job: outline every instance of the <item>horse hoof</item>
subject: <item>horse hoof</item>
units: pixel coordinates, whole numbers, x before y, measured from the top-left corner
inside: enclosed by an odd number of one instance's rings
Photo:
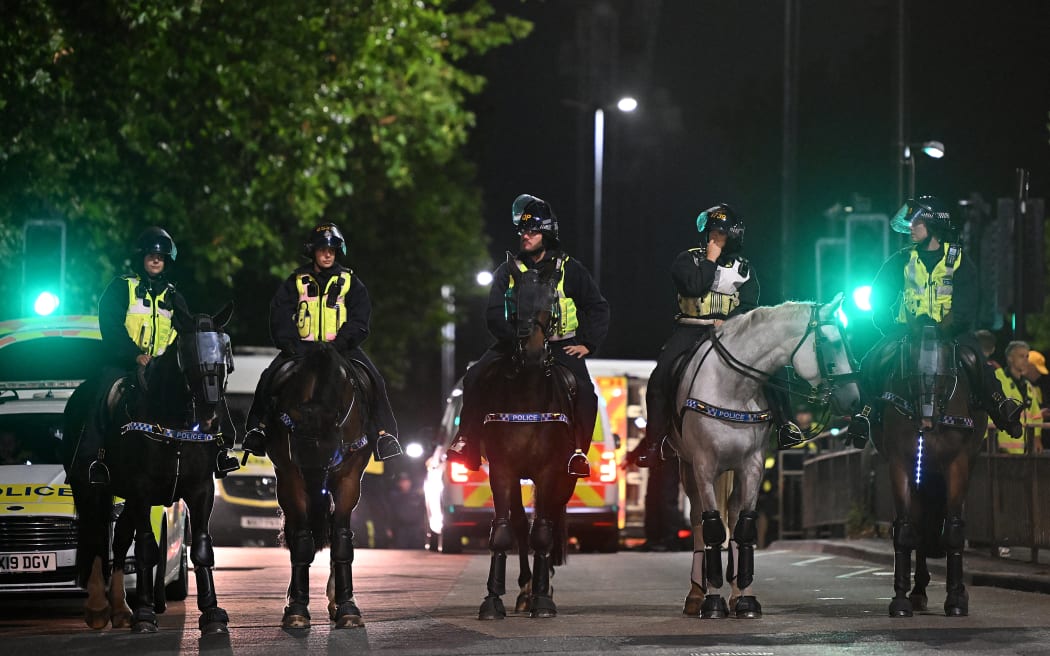
[[[131,632],[139,634],[156,633],[158,632],[158,626],[156,622],[144,621],[136,621],[131,628]]]
[[[756,619],[762,617],[762,612],[761,605],[754,596],[743,596],[737,599],[734,605],[734,610],[736,618],[743,619]]]
[[[700,615],[703,598],[701,597],[687,597],[683,609],[683,615],[691,617],[696,617]]]
[[[529,593],[522,593],[518,595],[515,604],[515,612],[521,613],[530,611],[530,597]]]
[[[85,609],[85,623],[91,628],[97,630],[105,628],[110,621],[110,608],[107,606],[99,610],[90,609]],[[122,627],[118,627],[115,623],[114,628],[127,628],[127,623]]]
[[[540,597],[536,596],[531,599],[530,604],[531,608],[530,617],[535,618],[554,618],[557,614],[556,605],[551,597]]]
[[[909,596],[912,610],[916,612],[925,612],[928,608],[928,597],[925,595],[916,595],[914,594]]]
[[[346,614],[336,618],[334,625],[334,629],[343,629],[363,627],[365,624],[361,616],[352,614]]]
[[[131,625],[132,616],[130,612],[125,611],[112,614],[110,620],[114,629],[119,629],[129,628]]]
[[[968,594],[964,592],[963,594],[957,595],[949,595],[946,599],[944,606],[945,615],[949,617],[963,617],[968,615]]]
[[[720,595],[713,594],[706,595],[701,605],[700,616],[703,619],[720,619],[728,616],[728,608],[725,599]]]
[[[889,617],[913,617],[913,612],[912,606],[910,600],[906,598],[893,598],[889,607]]]
[[[203,636],[229,634],[228,624],[221,622],[212,622],[201,627],[201,632]]]
[[[282,628],[287,629],[308,629],[311,625],[311,621],[309,617],[296,614],[286,614],[282,619]]]
[[[507,614],[502,600],[498,597],[486,597],[483,601],[480,607],[478,617],[479,620],[498,620],[505,619]]]

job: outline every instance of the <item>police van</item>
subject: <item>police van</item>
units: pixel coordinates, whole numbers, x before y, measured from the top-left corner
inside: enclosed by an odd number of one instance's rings
[[[581,551],[616,552],[621,545],[621,532],[627,520],[624,504],[626,481],[618,465],[626,452],[627,399],[628,377],[611,363],[622,361],[588,360],[588,366],[598,394],[599,408],[591,446],[587,454],[592,476],[578,481],[573,495],[567,507],[567,527],[571,543]],[[493,515],[492,493],[488,482],[487,463],[478,471],[470,471],[460,464],[446,461],[444,449],[457,430],[462,406],[462,379],[447,398],[439,435],[440,443],[427,463],[427,476],[424,487],[427,504],[427,548],[433,551],[458,554],[465,547],[485,548]],[[528,507],[532,499],[532,481],[523,481],[523,500]]]
[[[66,484],[60,451],[63,435],[63,410],[74,388],[102,362],[101,339],[96,316],[69,316],[0,321],[0,595],[19,593],[83,593],[76,585],[75,559],[77,532],[77,518],[70,486]],[[170,600],[186,599],[189,583],[187,510],[181,499],[169,507],[153,507],[151,514],[154,532],[160,544],[164,567],[165,597]],[[133,590],[136,568],[132,546],[125,568],[127,587]],[[115,498],[114,516],[120,511],[121,501]]]

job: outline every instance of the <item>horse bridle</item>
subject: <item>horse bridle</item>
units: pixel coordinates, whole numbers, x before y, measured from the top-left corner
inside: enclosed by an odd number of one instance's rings
[[[814,429],[813,437],[822,432],[830,416],[830,399],[835,389],[841,385],[848,384],[859,379],[856,363],[851,354],[842,325],[832,316],[827,319],[822,319],[819,313],[824,304],[812,304],[808,323],[805,331],[793,349],[790,358],[792,372],[795,368],[794,359],[811,333],[814,335],[814,346],[821,382],[815,387],[809,385],[809,390],[806,396],[808,402],[821,408],[821,420],[815,422],[811,430],[804,433],[809,440]],[[791,378],[783,379],[776,376],[770,376],[766,379],[767,374],[739,360],[728,350],[718,337],[717,332],[712,331],[710,338],[713,348],[732,370],[748,378],[759,381],[765,379],[768,386],[780,391],[794,393],[797,385]],[[833,374],[833,365],[829,364],[825,356],[824,349],[830,341],[820,329],[825,326],[834,326],[840,336],[850,364],[851,372],[844,374]],[[801,380],[797,375],[792,373],[794,379]]]
[[[326,478],[330,471],[338,469],[348,455],[362,448],[367,445],[367,435],[362,435],[355,441],[348,444],[339,439],[339,446],[334,451],[328,461],[323,467]],[[289,459],[299,465],[292,448],[292,439],[298,440],[300,443],[311,442],[318,446],[321,444],[322,436],[295,435],[298,426],[294,419],[286,412],[278,413],[278,418],[288,431],[289,437],[288,443],[289,453]],[[356,404],[360,391],[357,381],[348,368],[345,372],[355,391],[352,399],[341,419],[334,426],[334,430],[337,431],[342,428],[349,418]]]

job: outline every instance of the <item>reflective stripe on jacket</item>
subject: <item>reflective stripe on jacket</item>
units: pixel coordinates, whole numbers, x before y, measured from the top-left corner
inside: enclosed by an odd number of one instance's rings
[[[172,323],[174,307],[173,299],[169,298],[169,293],[174,294],[173,286],[169,284],[157,295],[151,298],[148,292],[138,276],[130,275],[124,277],[128,284],[129,302],[124,324],[132,341],[146,354],[152,357],[161,355],[176,338],[176,332]]]
[[[348,315],[345,303],[345,296],[350,291],[351,275],[350,271],[343,271],[337,276],[332,276],[328,281],[322,293],[319,284],[315,278],[307,273],[296,277],[296,287],[298,294],[298,301],[295,320],[299,336],[303,341],[319,341],[330,342],[334,340],[341,326],[346,322]]]
[[[555,264],[558,277],[558,283],[556,289],[558,296],[560,319],[555,339],[560,340],[568,339],[574,336],[576,331],[579,326],[576,306],[573,299],[565,295],[564,284],[565,277],[564,266],[569,256],[559,257]],[[524,272],[528,270],[527,265],[516,258],[514,262],[520,271]],[[509,282],[508,290],[513,288],[515,279],[511,276]]]
[[[1042,428],[1038,426],[1042,421],[1042,417],[1036,390],[1032,384],[1026,379],[1021,379],[1026,388],[1023,396],[1015,380],[1007,374],[1005,368],[998,368],[995,373],[996,377],[1000,382],[1005,396],[1015,400],[1024,407],[1021,417],[1021,423],[1024,428],[1021,438],[1013,438],[1007,432],[1000,430],[998,434],[998,445],[1000,450],[1012,454],[1023,454],[1025,450],[1025,439],[1029,437],[1033,440],[1040,440]],[[1027,397],[1027,405],[1024,404]],[[1036,425],[1030,428],[1032,424]]]
[[[680,315],[676,318],[680,322],[712,323],[716,319],[725,319],[740,303],[739,289],[751,278],[750,267],[741,258],[735,258],[724,264],[716,264],[715,276],[710,290],[703,297],[688,297],[677,294]],[[701,248],[689,249],[699,267],[699,257],[705,250]]]

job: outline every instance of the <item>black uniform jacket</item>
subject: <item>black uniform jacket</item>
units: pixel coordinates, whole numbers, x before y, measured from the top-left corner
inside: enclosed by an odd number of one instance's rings
[[[296,279],[303,274],[309,274],[317,281],[322,294],[330,278],[348,270],[338,263],[321,272],[316,272],[311,262],[295,270],[280,286],[271,301],[270,308],[270,333],[274,345],[283,351],[294,353],[301,340],[296,323],[296,314],[299,300]],[[358,275],[352,273],[350,289],[345,297],[347,320],[340,328],[332,343],[339,352],[344,353],[361,345],[368,336],[370,328],[371,310],[371,302],[367,289]]]
[[[689,298],[702,298],[710,291],[714,282],[717,267],[716,263],[706,259],[705,250],[695,251],[684,251],[678,254],[671,266],[671,273],[673,284],[678,295]],[[739,259],[750,273],[750,278],[739,289],[740,303],[728,316],[733,316],[744,313],[758,306],[760,291],[760,287],[755,270],[747,260],[738,255],[721,255],[717,264],[723,264]],[[699,258],[699,267],[695,262]]]

